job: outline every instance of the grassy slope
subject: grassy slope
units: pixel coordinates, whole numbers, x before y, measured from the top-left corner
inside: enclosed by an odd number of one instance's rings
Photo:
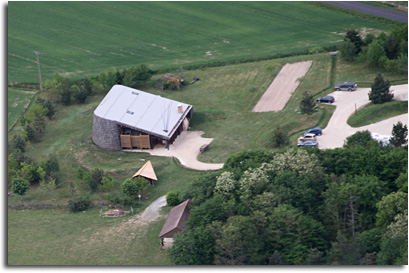
[[[26,107],[30,102],[34,94],[30,93],[24,92],[20,90],[12,88],[8,88],[8,94],[7,92],[8,98],[8,130],[13,125],[24,111]]]
[[[167,256],[166,251],[160,250],[158,235],[165,221],[164,217],[146,227],[140,228],[136,224],[126,225],[127,218],[100,218],[99,213],[99,208],[92,208],[83,213],[71,213],[64,209],[52,209],[8,210],[8,265],[167,265],[171,264]],[[170,209],[165,207],[163,213],[168,213]]]
[[[381,121],[388,118],[403,114],[408,112],[408,101],[392,101],[387,103],[381,104],[369,104],[363,108],[357,111],[357,114],[351,115],[347,122],[350,126],[355,127],[359,127],[364,126]]]
[[[99,73],[113,67],[121,68],[142,63],[147,64],[154,68],[174,67],[182,65],[269,55],[298,51],[333,44],[343,39],[340,35],[350,28],[366,28],[376,30],[389,31],[393,27],[374,21],[368,21],[349,15],[299,2],[11,2],[8,6],[8,81],[37,82],[37,69],[33,50],[39,51],[43,80],[50,78],[56,73],[74,77],[82,77]]]

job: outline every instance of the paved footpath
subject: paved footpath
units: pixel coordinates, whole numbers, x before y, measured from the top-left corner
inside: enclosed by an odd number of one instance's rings
[[[217,170],[223,168],[223,163],[218,164],[204,163],[197,160],[197,156],[199,155],[200,151],[200,147],[205,144],[209,145],[213,140],[213,138],[204,138],[200,136],[205,132],[195,131],[190,132],[182,132],[177,138],[173,144],[167,150],[163,147],[156,147],[149,151],[144,150],[141,152],[147,152],[151,154],[156,156],[175,157],[179,160],[181,164],[188,168],[201,171],[210,170]],[[140,150],[134,150],[134,152],[140,152]]]
[[[346,123],[348,119],[355,111],[355,106],[357,110],[369,103],[368,94],[371,88],[357,88],[357,90],[352,92],[344,91],[336,91],[328,95],[335,97],[335,101],[333,104],[336,108],[326,128],[324,128],[322,136],[318,136],[317,139],[320,148],[333,148],[342,147],[346,138],[351,135],[359,131],[367,130],[373,133],[376,133],[384,135],[391,135],[393,125],[400,121],[404,124],[408,125],[408,114],[405,114],[388,119],[380,122],[357,128],[353,128]],[[391,89],[395,100],[408,101],[408,85],[391,86]]]

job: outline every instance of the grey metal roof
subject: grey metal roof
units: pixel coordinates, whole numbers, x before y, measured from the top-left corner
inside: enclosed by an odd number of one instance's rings
[[[93,113],[99,117],[117,122],[119,124],[150,134],[158,136],[164,139],[170,139],[177,128],[192,108],[191,105],[172,100],[135,89],[120,85],[114,85],[96,109]],[[178,113],[178,107],[181,104],[183,108],[183,113]]]

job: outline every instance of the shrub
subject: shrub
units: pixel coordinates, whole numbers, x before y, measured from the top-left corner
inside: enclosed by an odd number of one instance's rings
[[[30,184],[29,183],[26,179],[22,178],[14,178],[12,182],[12,187],[13,193],[17,194],[21,196],[25,194],[30,188]]]
[[[104,175],[104,174],[103,170],[99,169],[96,169],[92,171],[91,176],[89,180],[89,185],[91,189],[95,191],[101,183],[102,179]]]
[[[26,141],[23,137],[19,135],[15,135],[13,138],[12,143],[12,147],[14,148],[18,151],[24,152],[26,147]]]
[[[166,198],[167,204],[170,206],[175,206],[181,203],[179,197],[179,191],[171,191],[167,193]]]
[[[71,211],[73,212],[77,212],[84,211],[88,209],[90,204],[90,199],[88,194],[83,194],[83,195],[75,197],[72,199],[68,201],[68,205]]]
[[[278,148],[285,146],[289,144],[289,140],[287,134],[280,128],[282,127],[277,127],[273,134],[272,141],[273,139],[273,147]]]

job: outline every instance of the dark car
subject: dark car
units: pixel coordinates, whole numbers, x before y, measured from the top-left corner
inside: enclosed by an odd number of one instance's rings
[[[322,135],[322,131],[321,128],[317,127],[313,127],[315,128],[312,128],[308,130],[305,133],[304,131],[304,135],[311,133],[317,135]]]
[[[318,147],[318,142],[313,140],[306,140],[308,141],[300,142],[299,143],[298,142],[297,147],[316,147],[314,148]]]
[[[322,96],[324,97],[319,97],[317,100],[317,102],[324,103],[333,103],[335,100],[333,96]]]
[[[335,85],[335,89],[338,91],[342,90],[343,91],[347,90],[348,91],[352,91],[356,90],[357,86],[358,85],[354,82],[343,82],[345,83],[340,83]]]

